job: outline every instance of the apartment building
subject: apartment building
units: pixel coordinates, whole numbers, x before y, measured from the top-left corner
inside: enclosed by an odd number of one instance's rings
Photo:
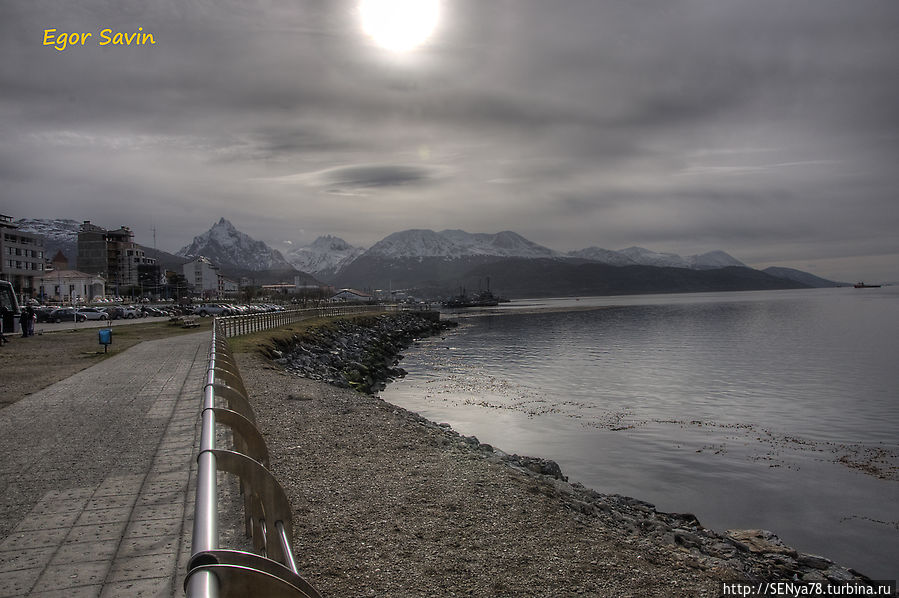
[[[37,235],[20,231],[10,216],[0,215],[0,279],[10,281],[19,296],[31,297],[35,295],[37,286],[35,280],[44,274],[45,262],[43,239]]]
[[[206,297],[220,297],[238,292],[239,286],[237,282],[224,276],[217,265],[204,256],[199,256],[183,265],[183,274],[188,283],[194,286],[193,291]]]
[[[147,257],[142,247],[134,241],[134,235],[129,227],[123,226],[116,230],[108,230],[93,224],[89,221],[84,221],[78,233],[78,249],[77,266],[79,271],[104,277],[107,282],[107,292],[119,294],[128,289],[146,285],[148,280],[154,279],[152,273],[155,272],[155,285],[159,284],[159,275],[155,258]]]

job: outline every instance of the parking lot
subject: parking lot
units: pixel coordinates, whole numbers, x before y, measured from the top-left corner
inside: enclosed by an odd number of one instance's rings
[[[35,334],[41,334],[45,332],[52,332],[64,330],[96,328],[103,328],[123,326],[134,324],[158,322],[164,322],[169,320],[169,317],[145,317],[147,318],[121,319],[111,321],[99,320],[91,320],[77,323],[68,321],[59,323],[45,322],[35,324]]]

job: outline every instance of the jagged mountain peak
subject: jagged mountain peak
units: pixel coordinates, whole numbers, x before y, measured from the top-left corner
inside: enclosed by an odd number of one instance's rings
[[[221,267],[259,271],[264,270],[293,269],[280,252],[240,231],[227,219],[221,218],[209,230],[193,239],[192,243],[180,249],[175,255],[183,257],[205,256]]]

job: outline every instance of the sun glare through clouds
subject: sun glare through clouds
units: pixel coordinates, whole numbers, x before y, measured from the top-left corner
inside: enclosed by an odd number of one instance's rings
[[[439,0],[360,0],[359,11],[363,31],[379,46],[385,49],[397,52],[405,52],[416,48],[428,40],[436,28],[439,16]]]

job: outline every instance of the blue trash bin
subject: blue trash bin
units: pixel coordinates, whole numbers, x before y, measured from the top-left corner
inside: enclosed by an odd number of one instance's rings
[[[110,345],[112,341],[112,328],[99,329],[99,343],[104,345],[104,352],[108,352],[108,345]]]

